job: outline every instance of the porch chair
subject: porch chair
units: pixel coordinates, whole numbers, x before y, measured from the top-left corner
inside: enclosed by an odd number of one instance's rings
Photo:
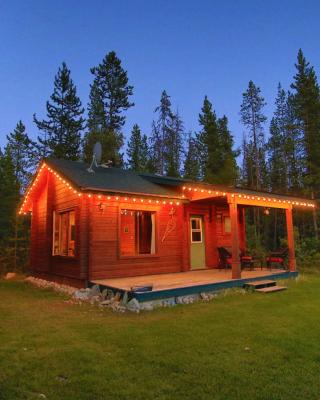
[[[240,257],[241,269],[245,269],[247,268],[251,270],[254,269],[254,263],[253,258],[249,253],[244,250],[241,250],[240,253]]]
[[[219,259],[219,269],[227,269],[231,268],[232,260],[232,255],[230,251],[224,247],[218,247]],[[241,265],[241,269],[248,268],[252,269],[253,267],[253,257],[243,250],[240,250],[240,254],[239,256]]]
[[[219,269],[229,269],[231,268],[232,256],[230,252],[224,247],[218,247],[219,260],[219,264],[218,265]]]
[[[271,269],[273,264],[274,265],[279,266],[284,269],[287,269],[286,264],[286,259],[288,255],[288,248],[283,248],[276,251],[271,252],[267,257],[266,259],[267,267]]]

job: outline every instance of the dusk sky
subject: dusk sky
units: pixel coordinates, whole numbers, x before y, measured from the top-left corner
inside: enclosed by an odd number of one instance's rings
[[[109,51],[114,50],[122,61],[123,67],[128,71],[129,81],[134,87],[134,107],[127,112],[127,121],[123,131],[128,135],[134,123],[138,123],[144,133],[149,134],[154,110],[159,101],[161,92],[164,88],[171,96],[173,107],[179,109],[187,131],[198,129],[198,116],[205,94],[212,101],[218,115],[226,114],[230,122],[230,128],[239,146],[244,131],[239,121],[239,111],[243,92],[251,79],[260,87],[267,102],[266,113],[271,118],[276,88],[279,81],[288,89],[295,71],[294,66],[298,49],[302,48],[306,57],[320,74],[320,3],[316,1],[171,1],[106,1],[61,1],[32,1],[2,0],[0,4],[0,111],[0,146],[5,145],[5,135],[11,132],[20,118],[26,124],[28,133],[35,139],[37,131],[32,121],[33,112],[40,118],[45,117],[45,104],[53,89],[53,78],[63,60],[70,69],[83,105],[87,105],[89,89],[92,78],[90,67],[96,66]]]

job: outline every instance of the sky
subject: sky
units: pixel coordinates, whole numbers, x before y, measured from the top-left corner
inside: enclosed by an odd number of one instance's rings
[[[134,87],[134,107],[127,111],[127,120],[123,131],[128,138],[133,124],[138,123],[144,133],[149,134],[155,108],[159,102],[161,92],[165,89],[170,96],[174,110],[178,109],[187,131],[198,131],[198,117],[205,94],[210,98],[218,116],[226,115],[237,146],[241,144],[244,130],[239,121],[239,112],[242,95],[251,79],[260,87],[267,104],[265,112],[270,122],[278,82],[288,89],[295,71],[294,65],[299,47],[303,49],[305,56],[320,74],[320,5],[320,1],[270,0],[266,1],[252,0],[233,1],[203,0],[115,0],[58,0],[52,1],[0,0],[0,147],[4,147],[6,134],[13,130],[20,118],[25,124],[31,138],[37,137],[37,130],[31,119],[35,112],[38,118],[45,118],[45,104],[52,92],[54,77],[63,60],[69,67],[83,105],[87,105],[91,79],[90,68],[98,64],[108,52],[114,50],[122,61],[122,65],[128,72],[129,81]]]

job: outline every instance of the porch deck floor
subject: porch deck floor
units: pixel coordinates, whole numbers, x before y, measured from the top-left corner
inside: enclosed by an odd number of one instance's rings
[[[148,275],[132,277],[103,279],[90,281],[93,283],[126,291],[130,291],[133,286],[138,286],[153,285],[153,291],[155,291],[200,285],[204,285],[209,284],[228,281],[232,280],[231,274],[231,270],[205,269],[207,270],[201,270],[164,274]],[[252,271],[246,270],[242,271],[241,275],[241,279],[256,278],[273,275],[287,272],[277,269],[262,269],[258,268]]]

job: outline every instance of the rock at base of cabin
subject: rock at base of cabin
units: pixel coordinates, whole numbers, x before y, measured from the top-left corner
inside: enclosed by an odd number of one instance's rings
[[[140,310],[143,311],[151,311],[155,308],[154,307],[153,301],[147,301],[149,302],[144,302],[140,303]]]
[[[116,293],[112,299],[114,302],[119,302],[121,299],[121,294],[120,292],[116,292]]]
[[[102,291],[101,296],[103,300],[109,300],[113,298],[114,296],[114,292],[110,289],[107,288]]]
[[[138,300],[134,298],[127,302],[126,307],[128,311],[139,313],[140,311],[140,304]]]
[[[176,300],[173,296],[172,298],[169,298],[162,300],[162,306],[165,307],[171,307],[176,305]]]
[[[176,297],[176,303],[179,304],[191,304],[199,300],[200,299],[200,295],[198,294],[194,294],[190,295],[180,296]]]
[[[97,296],[102,294],[101,293],[99,285],[95,285],[91,287],[91,297]]]
[[[48,288],[52,289],[57,292],[62,293],[69,296],[73,296],[76,291],[77,293],[78,289],[77,288],[70,286],[62,284],[57,283],[52,281],[48,281],[43,279],[32,277],[34,276],[29,276],[24,280],[27,282],[33,284],[33,285],[43,289],[47,289]]]
[[[205,301],[211,301],[212,299],[217,297],[217,294],[215,293],[208,292],[206,293],[200,293],[200,298]]]
[[[124,313],[126,311],[126,307],[120,304],[120,302],[111,302],[110,305],[111,309],[116,312],[119,312]]]
[[[107,306],[111,304],[112,303],[111,299],[108,299],[103,301],[99,304],[102,306]]]
[[[201,292],[200,295],[200,299],[205,301],[209,301],[209,298],[207,293]]]
[[[128,303],[128,292],[125,292],[122,298],[122,304],[125,305]]]
[[[17,274],[13,272],[9,272],[5,275],[4,279],[7,280],[13,279],[17,277]]]
[[[94,295],[96,296],[91,296],[90,299],[90,303],[93,304],[100,303],[101,299],[100,295]]]
[[[89,288],[85,288],[87,289],[80,289],[74,292],[73,296],[75,299],[82,300],[87,300],[91,297],[91,289]]]

